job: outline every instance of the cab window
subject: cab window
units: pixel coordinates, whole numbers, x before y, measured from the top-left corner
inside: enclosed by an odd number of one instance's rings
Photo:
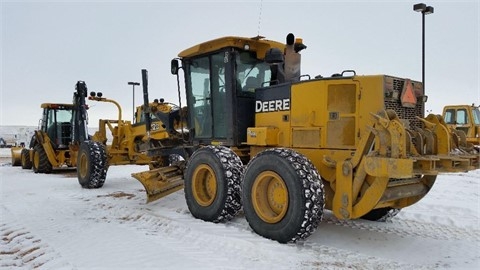
[[[248,52],[242,51],[238,53],[236,59],[236,78],[237,88],[241,91],[237,91],[238,95],[253,95],[255,89],[264,86],[265,83],[271,81],[271,73],[269,65],[262,61],[257,59],[255,52]]]

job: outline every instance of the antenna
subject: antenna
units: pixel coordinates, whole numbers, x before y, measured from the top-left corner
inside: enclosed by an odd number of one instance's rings
[[[262,13],[263,0],[261,0],[260,3],[259,17],[258,22],[257,36],[261,36],[260,35],[261,19]]]

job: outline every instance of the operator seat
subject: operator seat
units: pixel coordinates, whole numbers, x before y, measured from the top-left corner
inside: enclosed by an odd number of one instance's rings
[[[253,92],[256,90],[254,89],[259,87],[259,83],[257,78],[255,77],[248,77],[246,81],[246,84],[243,89],[244,92]]]

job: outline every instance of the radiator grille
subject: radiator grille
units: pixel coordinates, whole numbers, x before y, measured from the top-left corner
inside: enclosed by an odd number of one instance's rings
[[[409,129],[413,129],[416,127],[423,128],[423,123],[416,118],[416,116],[423,118],[424,116],[424,103],[419,100],[415,108],[407,108],[402,106],[398,98],[389,98],[385,97],[385,109],[390,109],[395,111],[398,116],[405,124]],[[393,92],[397,92],[400,97],[405,81],[405,80],[395,78],[393,81]]]

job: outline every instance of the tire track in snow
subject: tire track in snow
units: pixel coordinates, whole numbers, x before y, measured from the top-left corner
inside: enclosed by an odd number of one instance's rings
[[[391,222],[378,222],[362,220],[339,220],[332,216],[330,216],[325,218],[323,222],[330,224],[339,225],[345,227],[362,230],[375,231],[388,234],[395,234],[404,237],[415,237],[428,238],[438,240],[469,240],[473,242],[477,242],[480,241],[480,230],[440,225],[431,223],[426,223],[409,220],[404,220],[394,217]]]
[[[305,269],[358,269],[356,270],[364,269],[369,270],[374,269],[378,270],[391,269],[414,269],[418,270],[429,269],[434,269],[434,267],[425,265],[401,263],[398,262],[372,256],[359,255],[358,253],[331,247],[308,241],[306,241],[300,248],[315,255],[319,259],[303,262],[301,266]]]
[[[2,209],[2,223],[0,223],[0,241],[1,245],[0,254],[0,268],[11,268],[18,267],[34,269],[35,268],[43,268],[52,269],[64,267],[73,268],[69,264],[60,259],[60,254],[56,252],[40,238],[32,233],[25,227],[7,218],[7,209]]]
[[[175,202],[183,198],[181,194],[173,195],[166,204],[149,206],[145,205],[143,199],[134,194],[118,192],[105,195],[98,195],[102,200],[79,196],[78,199],[85,201],[93,211],[103,210],[104,218],[92,217],[97,222],[115,222],[138,231],[143,231],[147,236],[159,238],[173,247],[177,246],[182,247],[182,253],[190,257],[201,259],[207,257],[217,261],[219,265],[242,265],[246,267],[265,268],[275,268],[271,265],[266,265],[261,261],[277,261],[279,267],[293,269],[309,269],[322,267],[347,268],[357,268],[362,265],[366,268],[383,269],[402,268],[429,269],[421,266],[396,262],[371,256],[363,256],[353,252],[334,247],[325,246],[315,242],[304,242],[282,245],[275,241],[266,239],[254,233],[242,215],[227,223],[214,224],[193,218],[188,211],[185,205],[176,205]],[[288,260],[288,255],[293,249],[303,249],[302,258],[293,265]],[[246,244],[251,246],[251,250],[240,249]]]
[[[160,207],[156,206],[152,209],[144,204],[144,201],[134,194],[128,193],[124,196],[112,194],[100,195],[101,199],[78,196],[77,198],[85,202],[92,211],[97,211],[95,215],[90,217],[97,222],[117,223],[137,231],[144,232],[153,241],[157,240],[167,244],[173,249],[179,247],[184,255],[195,260],[202,261],[207,257],[212,261],[217,261],[219,265],[240,265],[260,267],[270,267],[262,263],[264,257],[271,253],[268,249],[260,251],[255,248],[257,242],[265,242],[273,248],[282,247],[278,243],[259,237],[252,232],[236,228],[232,229],[232,222],[216,224],[194,219],[185,208],[181,207]],[[276,258],[280,265],[289,265],[288,259]],[[239,247],[244,247],[245,243],[250,243],[251,247],[248,251]],[[244,244],[235,245],[238,241]],[[97,212],[103,211],[100,216]],[[283,249],[288,248],[286,245]]]

